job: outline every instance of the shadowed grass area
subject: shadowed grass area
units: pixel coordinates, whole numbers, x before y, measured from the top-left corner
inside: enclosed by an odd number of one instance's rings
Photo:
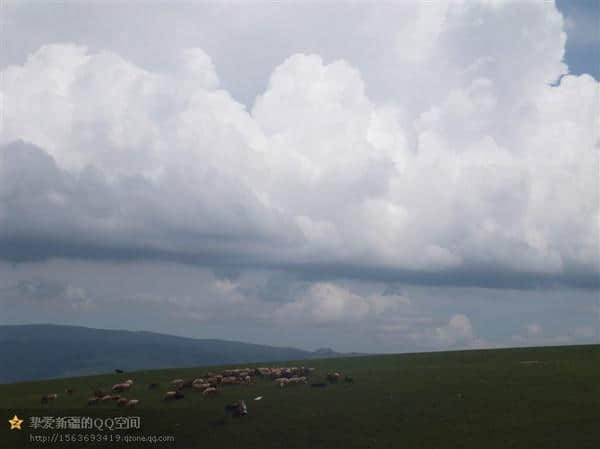
[[[155,444],[151,447],[212,448],[421,448],[532,449],[536,448],[595,449],[600,448],[600,345],[585,346],[491,350],[375,356],[282,363],[274,365],[304,365],[316,368],[311,381],[323,381],[328,371],[340,371],[354,378],[354,383],[345,383],[319,388],[301,385],[281,389],[271,381],[258,379],[253,384],[222,387],[217,398],[204,398],[197,391],[185,390],[185,399],[163,403],[162,397],[171,379],[201,377],[222,367],[160,370],[5,385],[0,385],[0,405],[7,419],[15,414],[32,415],[88,415],[109,416],[132,414],[142,416],[142,429],[138,434],[167,434],[175,436],[175,444]],[[132,410],[119,409],[113,402],[92,407],[86,405],[87,398],[95,388],[110,390],[110,385],[132,377],[136,384],[126,397],[140,399],[140,407]],[[4,430],[0,434],[0,448],[22,447],[31,428],[21,432]],[[243,398],[248,404],[248,416],[238,419],[224,419],[223,405]],[[41,395],[58,392],[59,398],[49,406],[40,406]],[[148,390],[149,383],[160,383],[157,390]],[[71,397],[64,393],[66,387],[76,390]],[[80,446],[71,444],[56,447],[84,447],[83,442]],[[263,396],[262,401],[253,401],[255,396]],[[32,442],[29,447],[43,447]]]

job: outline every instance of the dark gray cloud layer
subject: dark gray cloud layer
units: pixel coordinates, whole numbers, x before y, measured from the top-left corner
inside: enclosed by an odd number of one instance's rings
[[[0,235],[0,259],[15,263],[34,262],[57,258],[70,258],[84,260],[128,261],[159,260],[214,268],[214,270],[239,272],[248,269],[287,270],[293,278],[315,281],[344,278],[410,283],[421,285],[475,286],[495,288],[535,288],[556,285],[597,289],[600,285],[599,274],[590,269],[575,266],[560,274],[517,271],[492,263],[465,264],[461,267],[434,271],[400,269],[361,263],[307,261],[299,262],[282,258],[274,260],[268,258],[281,247],[281,254],[287,254],[294,242],[293,238],[268,241],[264,236],[231,232],[220,235],[209,233],[179,231],[168,227],[155,220],[155,227],[130,228],[124,232],[90,226],[97,217],[110,217],[128,204],[119,203],[121,197],[106,183],[103,174],[91,167],[76,176],[57,167],[52,157],[38,147],[22,142],[15,142],[0,147],[3,162],[2,191],[3,217]],[[262,241],[271,248],[266,254],[258,251],[247,252],[247,241]],[[154,186],[142,179],[133,181],[125,180],[123,190],[133,186],[151,190]],[[176,249],[167,249],[162,245],[165,240],[169,244],[174,240],[179,241]],[[49,192],[62,198],[60,204],[53,203]],[[135,192],[129,191],[128,198],[135,197]]]
[[[233,339],[301,346],[307,349],[329,346],[348,351],[408,351],[446,348],[591,342],[599,335],[597,291],[557,287],[525,290],[444,286],[416,286],[403,283],[341,280],[331,281],[298,279],[285,272],[246,270],[234,280],[214,276],[208,268],[161,262],[133,262],[125,263],[57,260],[36,264],[20,264],[15,267],[0,263],[0,310],[3,323],[54,322],[113,328],[146,329],[197,337]]]
[[[308,264],[271,263],[256,259],[241,260],[235,255],[227,256],[219,252],[186,254],[164,251],[147,247],[115,247],[80,244],[71,240],[40,239],[38,235],[31,237],[14,235],[0,240],[0,254],[3,260],[13,263],[39,262],[57,258],[121,262],[144,261],[165,261],[210,268],[221,277],[234,277],[246,269],[283,270],[289,272],[290,279],[313,281],[341,279],[351,279],[368,281],[397,282],[417,285],[446,286],[470,286],[488,288],[526,289],[549,288],[559,286],[588,289],[600,289],[600,275],[593,272],[576,272],[559,275],[527,272],[506,271],[499,267],[464,266],[458,269],[433,272],[413,271],[355,265],[306,263]]]

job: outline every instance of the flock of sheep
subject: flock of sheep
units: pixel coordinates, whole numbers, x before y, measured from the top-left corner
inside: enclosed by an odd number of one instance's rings
[[[276,383],[281,388],[294,385],[308,385],[308,377],[314,372],[314,368],[302,367],[269,367],[226,369],[219,373],[209,372],[201,378],[187,379],[175,379],[170,382],[170,388],[162,397],[163,401],[179,400],[185,398],[184,389],[200,392],[203,397],[217,396],[219,389],[231,385],[246,385],[254,382],[256,378],[269,379]],[[131,408],[135,407],[139,404],[140,400],[124,397],[125,393],[131,390],[134,384],[132,378],[112,385],[111,393],[96,389],[86,402],[90,406],[105,402],[115,402],[117,406]],[[225,406],[225,414],[237,417],[247,415],[247,405],[242,399],[233,404]],[[327,383],[336,383],[343,379],[347,383],[353,382],[352,378],[336,372],[326,374]],[[44,395],[41,400],[42,405],[58,399],[58,393]],[[311,383],[311,387],[326,387],[326,382]],[[153,390],[159,388],[159,383],[152,383],[148,385],[148,389]],[[66,389],[65,393],[72,395],[73,389]],[[122,374],[123,370],[117,369],[116,374]]]

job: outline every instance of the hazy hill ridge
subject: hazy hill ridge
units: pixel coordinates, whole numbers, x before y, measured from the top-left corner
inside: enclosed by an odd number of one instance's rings
[[[329,349],[320,349],[314,352],[287,347],[277,347],[213,339],[194,339],[141,331],[109,330],[82,327],[40,324],[28,325],[0,326],[0,383],[4,383],[110,372],[116,368],[131,370],[241,363],[334,357],[341,355]]]

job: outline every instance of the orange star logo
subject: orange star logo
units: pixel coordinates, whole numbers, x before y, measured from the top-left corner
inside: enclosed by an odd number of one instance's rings
[[[22,430],[21,427],[23,420],[19,419],[17,415],[14,415],[14,417],[8,421],[11,427],[10,426],[10,430]]]

